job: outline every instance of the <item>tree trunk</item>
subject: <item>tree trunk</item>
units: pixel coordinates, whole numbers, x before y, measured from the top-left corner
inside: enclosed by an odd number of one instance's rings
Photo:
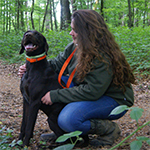
[[[55,10],[56,10],[54,3],[54,0],[52,0],[53,6],[53,14],[54,18],[55,30],[57,30],[57,22]]]
[[[52,13],[52,3],[51,5],[52,1],[52,0],[50,2],[50,24],[51,30],[53,30],[53,26]]]
[[[63,12],[62,1],[64,0],[60,0],[61,9],[60,22],[61,22],[60,25],[60,30],[64,29],[63,28],[64,23],[63,20]]]
[[[23,1],[21,1],[20,4],[21,16],[21,30],[24,31],[25,31],[25,26],[24,19],[24,15],[22,7],[23,7]]]
[[[60,29],[62,30],[66,29],[69,25],[69,24],[71,21],[71,16],[69,6],[69,1],[67,0],[62,0],[60,1],[61,3],[61,24]]]
[[[150,12],[148,11],[147,14],[147,18],[148,26],[150,26]],[[148,2],[148,9],[149,11],[150,7],[150,2]]]
[[[128,26],[130,29],[133,25],[132,24],[132,18],[131,9],[130,0],[128,0],[128,9],[129,11],[128,15],[129,17]]]
[[[145,26],[146,16],[147,3],[147,0],[145,0],[145,8],[143,18],[143,28]]]
[[[5,18],[6,14],[4,13],[6,13],[5,9],[6,11],[6,6],[4,4],[4,6],[3,19],[3,25],[2,23],[3,27],[3,34],[5,34]]]
[[[49,3],[49,0],[47,0],[47,2],[45,12],[42,25],[42,33],[44,29],[45,20],[46,20],[47,11]]]
[[[27,31],[29,28],[29,23],[28,14],[26,10],[25,13],[26,22],[25,22],[27,26]],[[26,8],[28,6],[28,2],[26,0],[25,4]]]
[[[100,7],[101,14],[103,17],[104,19],[104,14],[103,10],[104,6],[104,2],[105,1],[101,0],[101,9]]]
[[[6,34],[8,31],[8,15],[9,17],[8,12],[8,1],[6,1]]]
[[[31,14],[31,18],[32,28],[35,29],[34,24],[33,16],[34,8],[34,0],[32,0],[32,7]]]
[[[19,30],[19,0],[17,2],[17,30]]]
[[[134,9],[134,1],[132,1],[133,10],[132,8],[133,12],[132,10],[133,13],[130,14],[132,14],[131,17],[131,23],[133,27],[134,25],[134,18],[135,14]],[[133,16],[133,17],[132,18],[132,16]]]
[[[12,11],[11,8],[11,4],[9,4],[9,10],[10,8],[9,15],[9,30],[8,28],[10,34],[11,28],[11,18],[12,18],[11,14],[12,16],[11,11]]]

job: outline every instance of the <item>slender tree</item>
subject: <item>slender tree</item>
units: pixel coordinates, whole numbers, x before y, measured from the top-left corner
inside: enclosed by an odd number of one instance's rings
[[[147,0],[145,0],[145,7],[143,17],[143,28],[145,26],[146,20],[146,14],[147,4]]]
[[[50,24],[51,30],[53,30],[53,26],[52,13],[52,0],[50,0],[50,12],[49,10],[50,14]]]
[[[27,29],[29,29],[29,22],[28,13],[29,12],[25,11],[25,17],[26,21]],[[28,1],[25,1],[25,6],[27,9],[28,3]]]
[[[144,26],[150,25],[150,1],[148,0],[130,0],[126,1],[122,0],[106,0],[108,1],[100,0],[41,0],[43,1],[37,0],[1,0],[0,5],[0,24],[1,32],[5,34],[14,30],[17,32],[20,30],[31,29],[37,29],[37,28],[42,31],[46,30],[48,28],[52,30],[57,30],[58,28],[57,16],[56,15],[57,11],[56,10],[58,2],[60,2],[61,6],[61,12],[60,17],[61,15],[60,29],[66,29],[70,23],[71,21],[71,13],[78,9],[93,9],[99,12],[101,12],[101,14],[105,19],[108,23],[114,26],[129,26],[130,28],[134,26],[141,26],[146,27]],[[47,5],[46,1],[49,1],[49,4]],[[46,17],[48,16],[49,18]],[[46,29],[45,27],[46,24]]]
[[[52,0],[53,6],[53,14],[55,27],[55,29],[56,31],[58,27],[57,26],[56,11],[56,8],[54,2],[54,0]]]
[[[34,9],[34,0],[32,0],[32,7],[31,14],[31,18],[32,28],[35,29],[33,17]]]
[[[131,28],[133,26],[132,19],[131,7],[131,3],[130,0],[128,0],[128,11],[129,9],[128,17],[129,15],[128,27]]]
[[[46,18],[48,8],[49,4],[49,0],[47,0],[45,12],[43,20],[42,29],[42,33],[44,30],[44,26]]]
[[[101,0],[101,6],[100,11],[102,16],[104,17],[104,13],[103,10],[104,6],[104,2],[105,1]]]
[[[21,30],[25,31],[24,15],[23,6],[23,1],[21,1],[19,2],[20,6],[19,4],[20,8],[20,12],[21,22]]]
[[[147,18],[148,26],[150,26],[150,11],[148,11],[147,14],[148,17]],[[148,10],[150,10],[150,2],[148,2]]]
[[[69,24],[71,21],[71,15],[69,5],[69,1],[67,0],[60,0],[61,4],[61,24],[60,28],[61,30],[67,28]]]
[[[3,14],[2,12],[3,16],[2,14],[3,18],[2,22],[3,30],[3,35],[5,32],[5,26],[6,20],[5,19],[6,13],[6,9],[5,2],[4,0],[3,7]]]
[[[19,0],[17,0],[17,29],[19,29],[19,17],[20,19],[19,10]]]

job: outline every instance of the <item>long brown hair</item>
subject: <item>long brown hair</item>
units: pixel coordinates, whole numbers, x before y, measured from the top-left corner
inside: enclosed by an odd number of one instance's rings
[[[77,38],[78,48],[77,57],[78,61],[77,68],[77,76],[80,81],[84,81],[83,80],[87,73],[89,73],[92,69],[94,67],[93,60],[96,59],[100,60],[100,62],[104,62],[108,64],[112,65],[113,73],[113,83],[118,86],[120,86],[124,91],[126,84],[128,87],[131,83],[135,83],[135,79],[129,64],[128,63],[124,55],[121,51],[113,36],[109,30],[102,16],[97,13],[97,12],[93,10],[89,10],[85,9],[86,10],[78,10],[73,13],[72,18],[74,28],[78,35]],[[104,57],[108,59],[108,61],[104,61]]]

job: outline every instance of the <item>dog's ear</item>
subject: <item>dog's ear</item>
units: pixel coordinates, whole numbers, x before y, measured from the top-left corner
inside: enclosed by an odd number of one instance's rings
[[[26,33],[30,31],[29,30],[25,32],[23,36],[23,38],[21,44],[21,48],[19,54],[25,53],[24,52],[25,49],[23,45],[23,40]]]
[[[25,51],[23,44],[21,42],[21,48],[19,54],[20,54],[24,53],[24,49]]]
[[[46,54],[46,56],[49,48],[46,38],[44,37],[45,46],[44,47]]]

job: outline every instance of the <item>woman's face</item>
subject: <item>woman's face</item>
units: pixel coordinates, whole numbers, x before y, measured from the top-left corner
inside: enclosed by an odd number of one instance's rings
[[[74,45],[75,44],[77,44],[77,35],[78,35],[75,31],[73,23],[73,21],[72,19],[71,26],[72,29],[70,33],[69,33],[72,37]]]

